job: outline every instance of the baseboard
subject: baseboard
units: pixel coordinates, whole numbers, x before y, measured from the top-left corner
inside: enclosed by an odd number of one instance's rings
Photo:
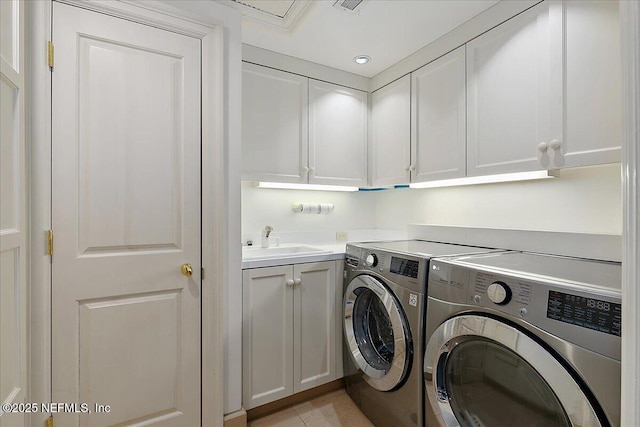
[[[331,382],[272,402],[250,409],[246,412],[247,416],[247,422],[266,416],[270,414],[315,398],[328,393],[345,388],[346,384],[344,378],[342,378]],[[231,427],[226,425],[225,421],[225,427]],[[235,423],[232,427],[236,427]]]
[[[247,427],[247,412],[243,409],[240,410],[226,415],[225,414],[223,423],[224,427]]]

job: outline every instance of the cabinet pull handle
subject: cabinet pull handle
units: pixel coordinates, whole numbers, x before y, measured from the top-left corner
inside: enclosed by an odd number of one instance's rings
[[[558,150],[562,147],[562,143],[558,140],[556,139],[554,139],[550,141],[549,146],[551,148],[554,150]]]
[[[302,281],[301,282],[301,278],[295,278],[294,281],[294,285],[300,285]]]
[[[309,173],[310,170],[309,167],[304,167],[303,170],[303,172],[305,175]]]
[[[546,152],[548,148],[548,144],[545,142],[540,142],[537,146],[538,151],[542,152],[542,153]]]
[[[292,279],[287,279],[286,281],[286,285],[291,287],[292,286],[294,285],[294,280]]]

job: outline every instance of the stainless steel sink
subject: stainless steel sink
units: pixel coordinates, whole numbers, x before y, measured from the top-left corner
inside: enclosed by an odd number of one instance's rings
[[[302,256],[316,254],[330,253],[332,251],[305,245],[291,244],[285,244],[287,245],[273,246],[268,248],[256,247],[242,247],[242,256],[243,260],[266,259],[270,258],[289,257]]]

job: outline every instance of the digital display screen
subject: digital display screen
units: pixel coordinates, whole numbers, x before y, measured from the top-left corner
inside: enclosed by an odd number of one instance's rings
[[[549,291],[547,315],[548,318],[617,336],[621,336],[621,304],[569,294],[553,291]]]
[[[391,257],[390,272],[413,278],[418,278],[419,261],[409,260],[405,259],[396,257]]]

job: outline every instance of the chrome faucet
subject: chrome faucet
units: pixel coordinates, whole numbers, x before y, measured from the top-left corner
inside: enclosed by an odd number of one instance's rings
[[[270,243],[269,238],[270,233],[274,230],[273,229],[272,227],[267,225],[264,229],[261,236],[261,247],[264,248],[268,248]]]

